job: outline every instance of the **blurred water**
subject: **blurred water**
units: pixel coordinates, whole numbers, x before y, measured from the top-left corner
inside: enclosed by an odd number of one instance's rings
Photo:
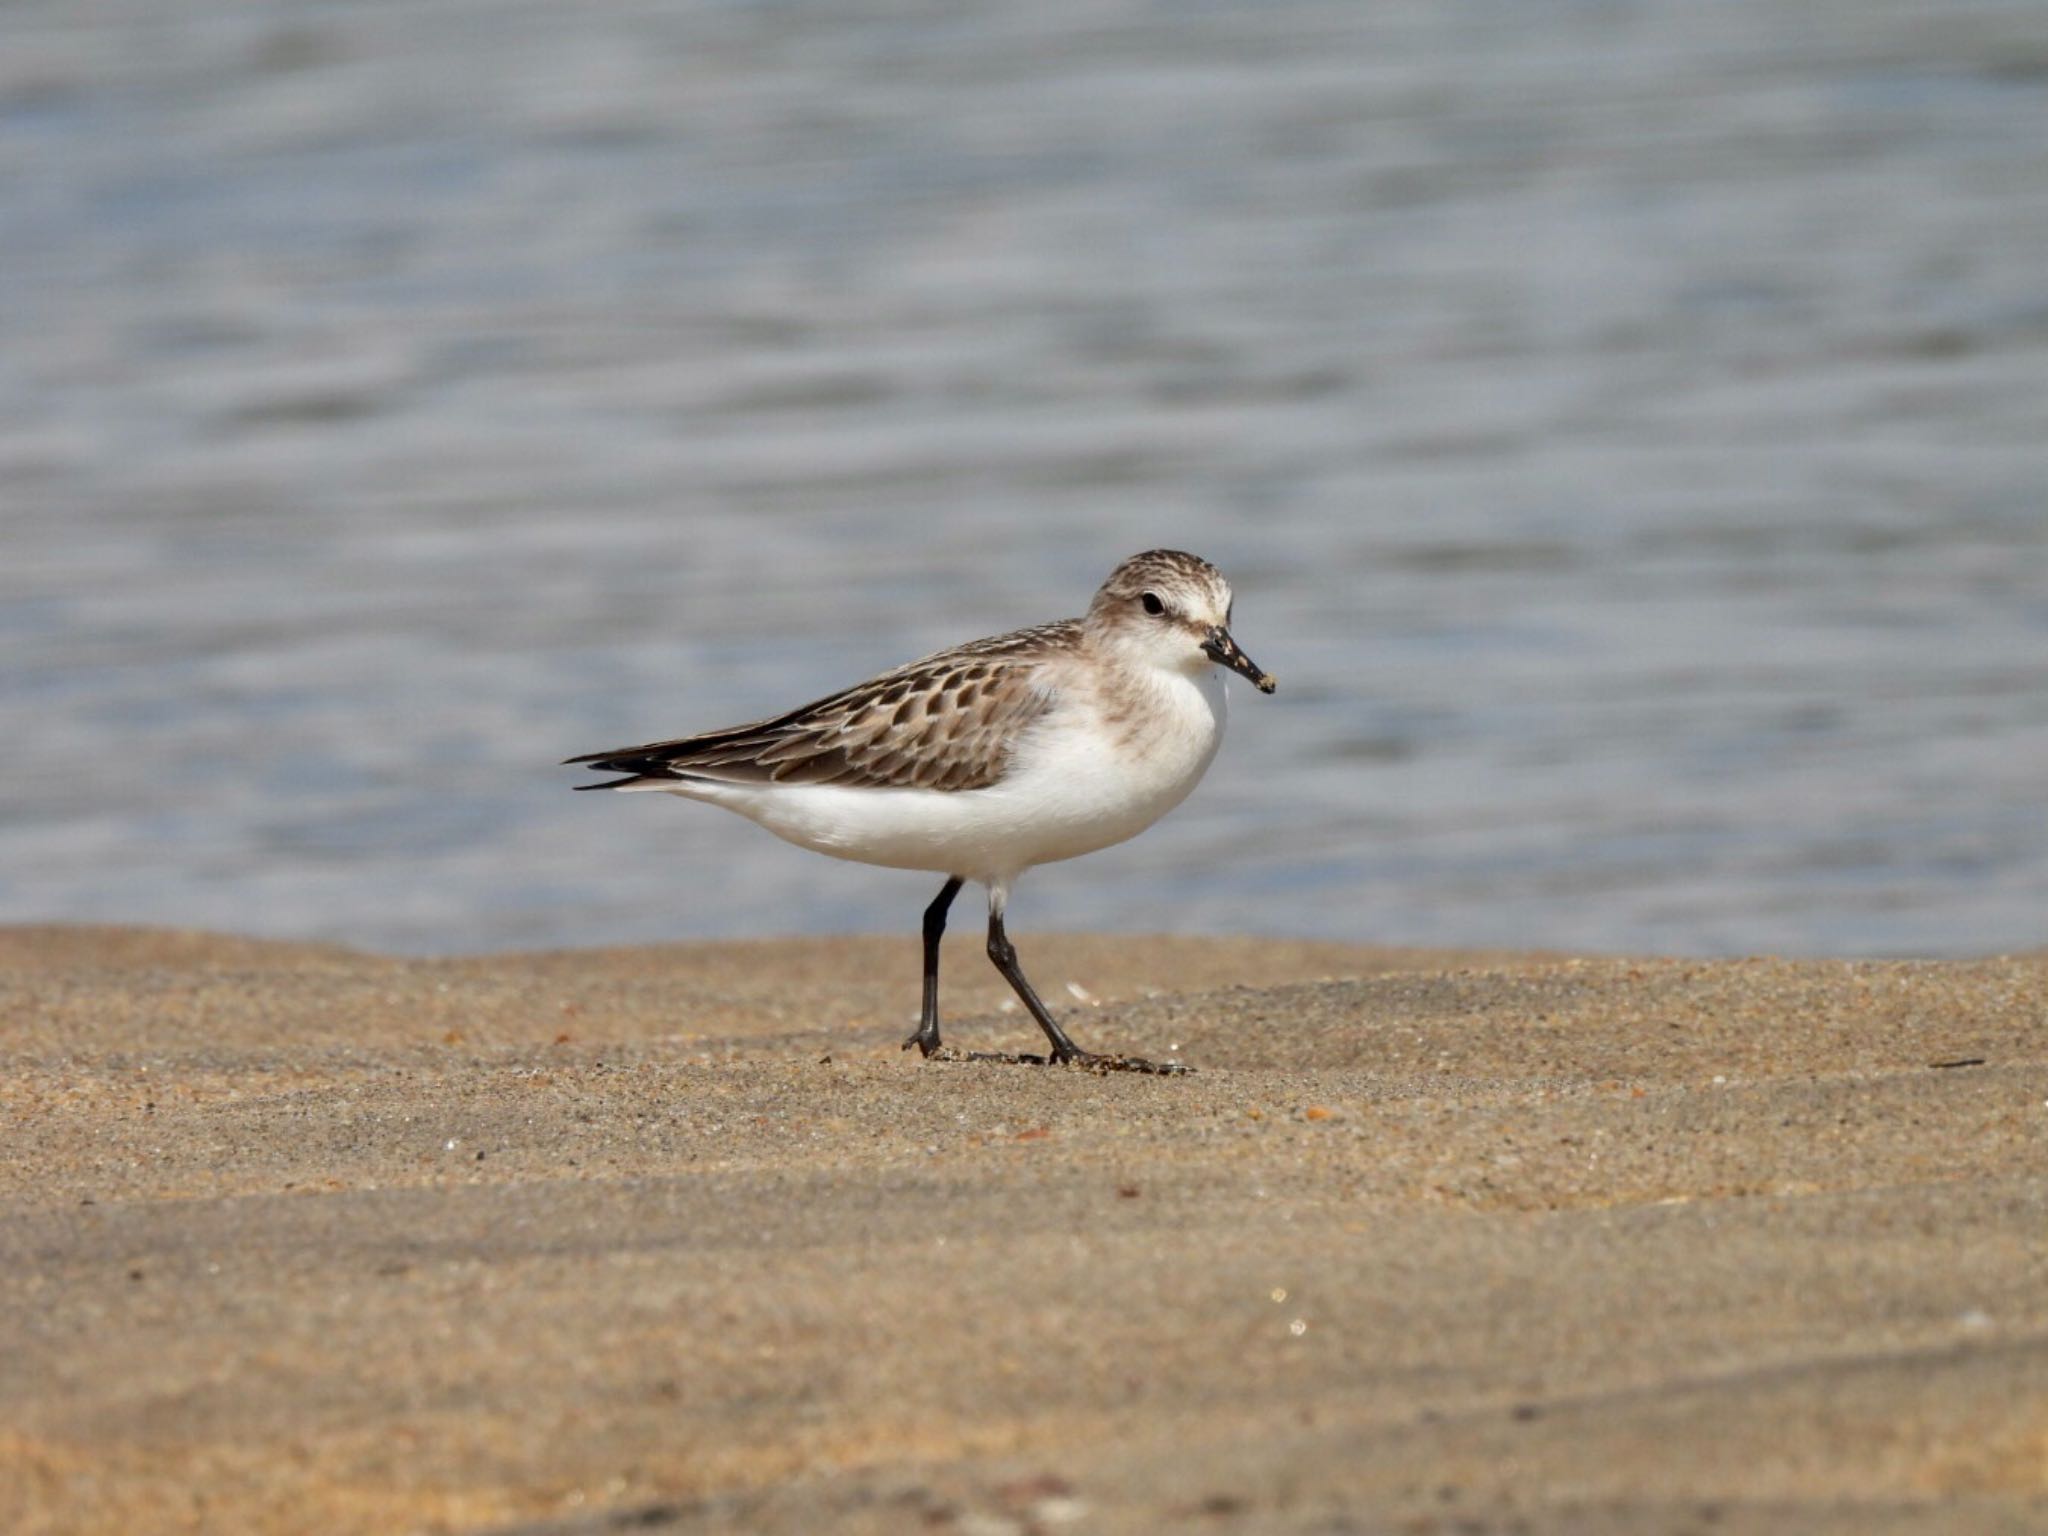
[[[1197,549],[1234,577],[1241,639],[1283,682],[1276,699],[1243,698],[1210,782],[1147,838],[1025,883],[1022,926],[1246,929],[1377,940],[1685,951],[1966,952],[2048,941],[2048,34],[2038,0],[1251,4],[548,4],[501,0],[210,7],[191,0],[22,0],[0,12],[0,731],[0,918],[170,921],[431,950],[911,925],[930,881],[815,860],[707,807],[569,794],[560,756],[766,713],[953,640],[1075,611],[1117,557],[1159,542]]]

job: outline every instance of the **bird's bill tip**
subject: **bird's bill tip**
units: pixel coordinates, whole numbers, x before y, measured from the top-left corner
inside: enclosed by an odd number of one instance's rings
[[[1277,680],[1258,666],[1239,648],[1227,629],[1219,625],[1210,630],[1202,648],[1211,659],[1245,677],[1262,693],[1270,695],[1277,690]]]

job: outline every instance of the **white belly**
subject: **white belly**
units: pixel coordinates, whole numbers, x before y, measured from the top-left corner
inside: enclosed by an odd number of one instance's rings
[[[1092,703],[1064,704],[1033,729],[1004,780],[990,788],[954,792],[827,785],[678,784],[671,793],[716,804],[747,816],[785,840],[834,857],[1006,884],[1026,868],[1095,851],[1138,834],[1186,798],[1212,761],[1222,737],[1226,711],[1223,679],[1212,668],[1192,677],[1162,674],[1139,723],[1106,722]]]

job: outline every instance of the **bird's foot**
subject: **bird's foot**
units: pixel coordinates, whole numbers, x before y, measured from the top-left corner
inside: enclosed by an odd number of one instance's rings
[[[1121,1072],[1166,1076],[1192,1075],[1194,1069],[1177,1062],[1154,1062],[1143,1058],[1076,1051],[1065,1057],[1048,1054],[981,1051],[959,1051],[949,1047],[937,1051],[937,1059],[945,1061],[1035,1066],[1065,1066],[1099,1075]]]
[[[1191,1075],[1194,1070],[1178,1062],[1155,1062],[1147,1059],[1116,1054],[1100,1054],[1076,1050],[1072,1054],[1057,1058],[1058,1064],[1100,1075],[1116,1072],[1127,1072],[1166,1076]]]
[[[918,1030],[914,1032],[902,1042],[901,1050],[918,1049],[924,1058],[929,1059],[943,1051],[940,1036],[936,1027],[927,1028],[921,1025]]]

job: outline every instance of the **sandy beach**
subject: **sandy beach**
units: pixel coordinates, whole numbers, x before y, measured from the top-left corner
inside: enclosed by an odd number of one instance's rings
[[[2037,1531],[2048,1527],[2048,958],[1934,964],[1581,960],[1231,940],[1018,936],[1027,963],[1085,1046],[1180,1058],[1198,1070],[1173,1080],[914,1058],[896,1049],[915,1011],[914,939],[791,940],[425,961],[170,931],[24,927],[0,932],[0,1525],[12,1532],[1153,1532]],[[962,1047],[1019,1050],[1035,1043],[968,936],[948,950],[949,1036]]]

